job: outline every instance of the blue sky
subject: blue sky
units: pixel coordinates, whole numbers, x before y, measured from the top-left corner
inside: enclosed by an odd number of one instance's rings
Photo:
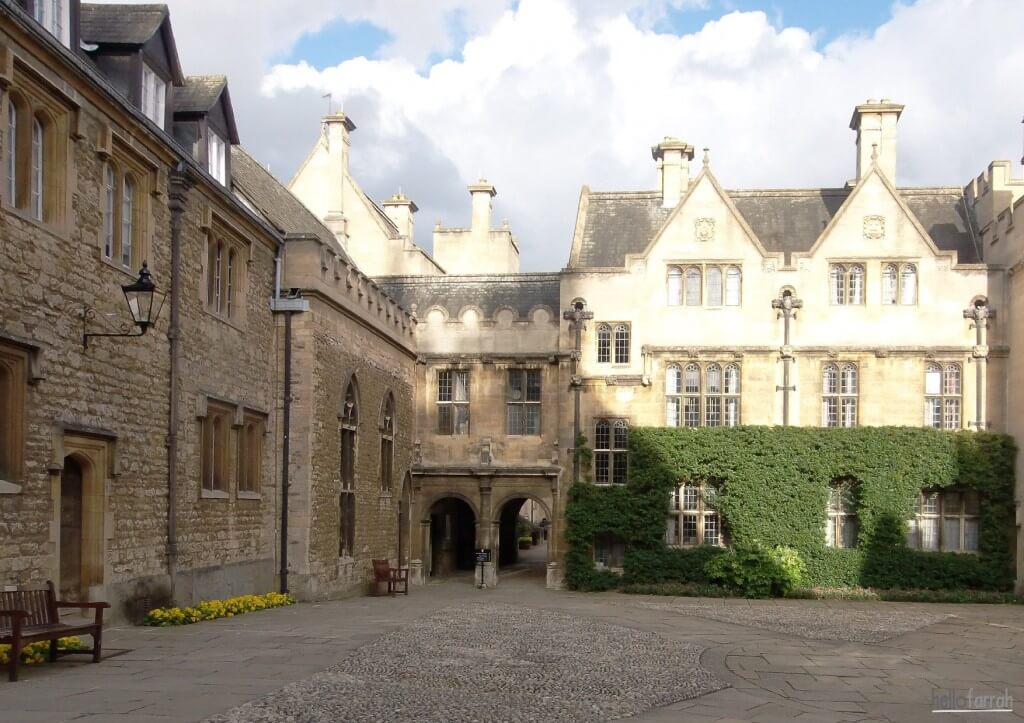
[[[870,33],[890,17],[894,0],[733,0],[708,0],[703,8],[670,9],[666,18],[656,26],[657,30],[679,35],[696,32],[708,22],[732,11],[763,11],[775,27],[798,26],[815,33],[820,47],[841,35]],[[303,35],[287,54],[274,60],[284,63],[296,63],[303,60],[319,70],[356,57],[378,58],[380,49],[395,39],[386,29],[367,21],[347,21],[339,19],[329,23],[318,32]],[[428,65],[447,59],[461,60],[461,50],[468,36],[464,26],[461,11],[453,11],[447,16],[446,21],[452,41],[450,51],[445,54],[434,53],[429,59]]]

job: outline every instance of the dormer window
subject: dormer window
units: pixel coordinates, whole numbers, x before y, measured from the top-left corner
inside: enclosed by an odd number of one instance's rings
[[[208,138],[208,170],[211,175],[221,183],[226,185],[227,176],[226,171],[226,143],[222,138],[212,131],[209,131]]]
[[[46,30],[66,46],[70,46],[69,31],[70,27],[69,8],[69,0],[35,0],[34,17]]]
[[[167,84],[152,69],[143,64],[142,112],[160,127],[164,129]]]

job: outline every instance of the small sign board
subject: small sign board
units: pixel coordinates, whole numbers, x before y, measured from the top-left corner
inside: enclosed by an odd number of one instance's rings
[[[491,561],[491,548],[476,548],[476,560],[477,564],[481,564],[486,563]]]

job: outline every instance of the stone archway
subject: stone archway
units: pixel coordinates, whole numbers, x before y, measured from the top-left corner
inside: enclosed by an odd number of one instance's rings
[[[536,561],[540,566],[536,571],[540,573],[544,570],[543,566],[550,560],[549,547],[546,539],[541,539],[542,535],[538,534],[536,541],[543,551],[540,560],[536,560],[538,550],[533,549],[534,540],[532,533],[530,545],[531,553],[520,555],[520,521],[528,517],[522,514],[528,505],[537,508],[539,519],[530,521],[537,523],[538,533],[540,532],[540,522],[545,521],[549,526],[551,517],[550,507],[547,502],[533,494],[513,492],[507,495],[494,506],[496,531],[495,540],[497,544],[496,559],[499,569],[522,562],[521,557],[532,563]]]
[[[436,500],[429,508],[429,518],[428,555],[425,561],[429,566],[428,575],[432,577],[439,577],[451,575],[461,571],[472,571],[475,566],[474,554],[477,536],[477,517],[471,506],[464,500],[454,495]]]
[[[64,459],[64,467],[60,475],[59,516],[60,526],[59,561],[59,591],[61,599],[74,601],[83,600],[83,522],[83,480],[85,472],[81,463],[72,455]]]

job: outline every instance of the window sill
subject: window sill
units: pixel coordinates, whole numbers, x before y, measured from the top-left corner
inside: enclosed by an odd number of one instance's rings
[[[105,265],[125,275],[125,276],[133,281],[137,278],[136,273],[134,270],[121,264],[114,260],[105,256],[101,249],[99,252],[99,260]]]
[[[20,494],[22,491],[22,486],[18,484],[0,479],[0,495],[7,494]]]
[[[237,499],[252,500],[258,501],[262,499],[262,494],[257,492],[243,491],[238,491],[236,494]]]
[[[244,319],[230,318],[222,314],[219,314],[211,310],[204,301],[203,310],[205,315],[229,326],[235,329],[241,333],[245,333],[244,323]]]
[[[69,235],[69,231],[64,223],[37,219],[26,209],[13,206],[8,203],[4,202],[3,208],[13,216],[23,221],[62,238]]]
[[[226,491],[220,490],[210,490],[203,488],[201,491],[200,498],[205,499],[229,499],[229,495]]]

